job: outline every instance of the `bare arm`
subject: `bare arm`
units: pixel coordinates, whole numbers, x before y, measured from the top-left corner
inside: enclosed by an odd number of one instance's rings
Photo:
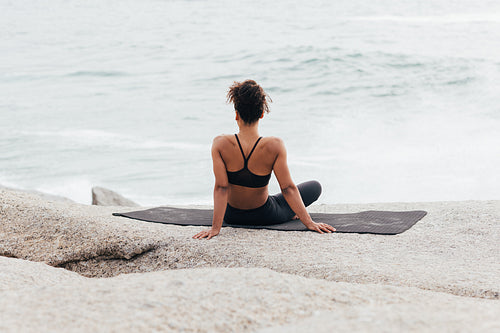
[[[320,233],[335,231],[335,228],[327,224],[314,222],[307,211],[300,195],[300,193],[297,187],[294,183],[291,177],[287,162],[287,156],[286,149],[282,140],[278,139],[277,145],[278,154],[274,164],[273,169],[280,186],[283,195],[290,207],[301,221],[308,229],[316,231]]]
[[[210,230],[201,232],[192,237],[198,239],[207,237],[209,239],[219,234],[222,226],[228,199],[228,182],[225,164],[220,154],[219,146],[221,138],[217,136],[214,140],[212,147],[213,170],[215,177],[214,194],[214,206],[212,226]]]

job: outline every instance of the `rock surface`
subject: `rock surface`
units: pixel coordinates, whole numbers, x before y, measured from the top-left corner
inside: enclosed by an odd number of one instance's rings
[[[82,331],[95,330],[93,325],[102,319],[108,331],[124,328],[152,330],[181,329],[188,331],[247,331],[272,327],[277,331],[289,331],[291,324],[300,331],[312,327],[319,332],[338,327],[366,331],[375,326],[388,331],[408,330],[432,331],[431,324],[446,331],[475,331],[474,321],[483,332],[498,326],[500,275],[500,201],[365,204],[361,205],[327,205],[311,207],[310,211],[349,212],[365,210],[428,210],[428,215],[405,233],[392,236],[361,234],[326,234],[223,228],[220,235],[209,241],[191,239],[203,227],[156,224],[111,216],[112,212],[130,210],[123,207],[105,207],[46,201],[36,195],[0,189],[0,255],[41,262],[82,274],[9,258],[0,258],[8,261],[0,270],[0,285],[4,302],[0,304],[1,322],[6,327],[25,328],[29,331],[39,326],[58,331],[53,325],[73,322]],[[111,277],[123,273],[144,273],[120,276],[110,279],[90,279],[82,277]],[[52,323],[47,319],[58,311],[64,311]],[[97,313],[106,309],[114,309],[106,316]],[[78,319],[80,307],[89,312]],[[295,305],[294,296],[302,301]],[[217,320],[209,324],[212,315]],[[168,269],[176,270],[148,273]]]
[[[92,187],[92,205],[107,206],[118,206],[135,207],[139,206],[139,205],[117,193],[111,190],[101,187]]]
[[[423,203],[394,203],[355,205],[317,206],[310,209],[315,211],[346,212],[372,209],[389,210],[425,209],[430,213],[405,233],[392,236],[361,234],[319,234],[311,232],[293,232],[224,228],[219,236],[209,241],[191,239],[193,235],[205,227],[157,224],[110,216],[113,211],[126,211],[131,208],[93,206],[53,202],[49,203],[36,196],[20,192],[0,191],[0,215],[2,219],[0,226],[0,255],[44,262],[55,267],[64,267],[90,277],[108,277],[122,273],[143,272],[174,268],[213,267],[262,267],[281,272],[328,280],[361,283],[380,283],[399,286],[408,286],[451,293],[457,295],[499,299],[500,283],[496,277],[500,275],[500,250],[498,244],[500,237],[500,201],[486,201]]]
[[[260,268],[212,268],[175,270],[138,274],[129,274],[107,279],[91,279],[38,263],[0,257],[0,271],[7,271],[0,280],[0,332],[32,331],[65,331],[172,331],[195,332],[249,332],[261,329],[265,332],[289,332],[416,331],[493,332],[500,329],[499,315],[500,305],[498,301],[456,296],[413,288],[388,286],[376,284],[357,284],[311,279]],[[6,274],[8,283],[2,282]]]
[[[68,198],[62,196],[51,194],[46,193],[34,190],[26,190],[18,189],[7,187],[0,185],[0,190],[5,190],[21,192],[26,193],[34,194],[48,201],[58,201],[70,203],[74,202],[74,201]]]

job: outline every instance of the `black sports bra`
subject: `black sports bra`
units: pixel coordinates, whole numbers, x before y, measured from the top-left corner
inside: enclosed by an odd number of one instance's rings
[[[235,136],[237,141],[244,160],[244,166],[241,170],[233,172],[227,171],[228,180],[229,184],[238,185],[251,188],[258,188],[263,187],[268,185],[272,173],[263,176],[252,173],[248,168],[248,161],[249,159],[262,137],[259,138],[254,145],[248,157],[245,157],[242,147],[237,134]]]

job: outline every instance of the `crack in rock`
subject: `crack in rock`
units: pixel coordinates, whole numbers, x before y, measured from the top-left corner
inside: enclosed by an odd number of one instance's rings
[[[157,249],[157,246],[153,246],[146,248],[142,251],[131,256],[116,255],[116,253],[106,255],[106,254],[96,256],[88,258],[63,261],[52,266],[56,267],[64,268],[70,270],[72,270],[66,267],[71,267],[72,265],[76,265],[94,260],[96,261],[119,260],[132,261],[148,253]]]

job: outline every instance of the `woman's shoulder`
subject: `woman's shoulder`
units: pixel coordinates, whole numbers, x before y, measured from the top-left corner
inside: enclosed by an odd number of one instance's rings
[[[283,143],[283,140],[281,138],[273,136],[265,136],[267,137],[262,137],[262,140],[266,140],[264,141],[277,144],[279,144]]]
[[[280,152],[285,147],[284,142],[281,138],[272,136],[267,136],[269,137],[263,137],[262,140],[268,150],[274,152]]]
[[[213,140],[213,141],[212,145],[215,147],[221,147],[228,144],[232,144],[232,139],[234,138],[234,134],[223,134],[216,136]]]
[[[281,138],[273,136],[265,136],[267,137],[262,137],[261,141],[266,144],[271,145],[279,145],[283,143],[283,141]]]
[[[269,152],[279,152],[285,149],[284,141],[281,138],[273,136],[265,136],[267,137],[262,137],[261,141],[260,146],[264,146]],[[228,145],[232,146],[236,145],[236,142],[234,134],[222,134],[217,136],[213,140],[213,144],[211,145],[215,148],[223,148]]]

